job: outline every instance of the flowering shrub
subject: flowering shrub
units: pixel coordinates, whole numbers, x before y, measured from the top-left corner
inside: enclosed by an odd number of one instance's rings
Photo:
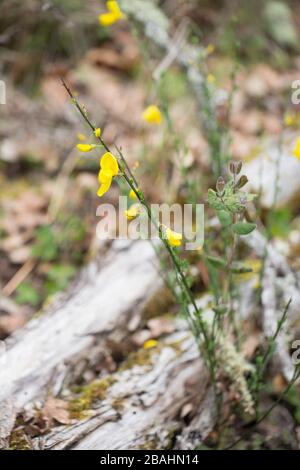
[[[271,356],[276,339],[284,323],[289,305],[287,305],[278,329],[270,339],[266,353],[257,357],[256,365],[250,364],[243,356],[240,351],[241,324],[239,315],[238,289],[235,276],[253,273],[253,267],[258,260],[245,261],[239,249],[240,239],[249,235],[257,229],[254,208],[256,195],[243,190],[249,181],[242,171],[242,162],[231,160],[228,148],[222,149],[226,131],[219,124],[213,104],[213,95],[216,78],[210,73],[205,73],[206,79],[201,82],[203,101],[203,112],[207,120],[207,140],[210,147],[211,161],[211,169],[215,179],[215,187],[208,190],[207,199],[211,212],[215,214],[208,223],[209,237],[203,247],[199,247],[197,255],[207,269],[212,294],[211,299],[212,319],[208,319],[193,292],[192,268],[188,258],[182,251],[183,234],[175,231],[163,224],[151,208],[133,170],[129,165],[123,153],[119,148],[113,153],[107,144],[101,130],[92,123],[85,109],[78,101],[65,83],[65,87],[77,109],[90,128],[99,144],[80,143],[76,146],[82,153],[100,149],[104,152],[100,159],[100,168],[98,177],[100,186],[97,194],[100,198],[109,190],[114,179],[120,180],[125,183],[130,199],[135,202],[124,212],[128,221],[133,221],[145,213],[149,222],[156,227],[161,244],[155,247],[161,264],[163,275],[186,319],[208,368],[219,413],[222,404],[221,381],[226,379],[246,414],[255,415],[258,420],[258,397],[265,367]],[[153,101],[157,103],[148,105],[140,117],[147,123],[156,126],[166,124],[167,130],[172,137],[174,153],[178,156],[185,145],[175,134],[172,121],[168,112],[167,105],[160,95]],[[125,17],[116,1],[107,1],[107,12],[99,15],[99,21],[102,26],[108,26]],[[179,158],[179,166],[184,186],[191,201],[196,204],[199,192]],[[300,139],[297,140],[294,154],[300,161]],[[204,53],[205,58],[214,51],[213,45],[209,45]],[[144,348],[156,347],[156,342],[150,339]],[[285,121],[286,125],[292,125],[292,118],[286,116]],[[299,375],[293,377],[293,382]],[[249,205],[252,210],[250,216]]]

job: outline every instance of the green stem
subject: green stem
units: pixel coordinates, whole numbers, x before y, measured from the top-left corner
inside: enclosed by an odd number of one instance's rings
[[[213,359],[214,353],[211,347],[211,342],[204,322],[201,317],[201,313],[198,308],[188,285],[187,279],[180,266],[173,250],[164,236],[162,228],[152,216],[151,210],[146,201],[144,196],[139,189],[135,179],[120,149],[117,149],[124,167],[122,171],[122,175],[140,202],[145,207],[150,222],[152,222],[157,230],[160,238],[171,258],[173,265],[178,276],[179,285],[182,288],[193,307],[194,311],[194,316],[190,316],[190,311],[187,317],[193,332],[198,323],[203,336],[206,349],[207,362],[215,391],[217,391],[216,388],[215,360]],[[95,132],[96,128],[90,120],[88,116],[74,96],[72,92],[63,79],[61,79],[62,83],[74,104],[93,132]],[[110,149],[100,135],[98,138],[106,151],[110,152]],[[128,175],[126,172],[127,169]]]

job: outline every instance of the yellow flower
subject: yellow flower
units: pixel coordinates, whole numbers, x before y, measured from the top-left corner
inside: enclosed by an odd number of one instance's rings
[[[284,117],[284,124],[287,126],[292,126],[294,122],[294,117],[288,114],[287,113]]]
[[[215,50],[215,46],[212,44],[208,44],[208,45],[205,50],[206,51],[206,55],[208,55],[212,54]]]
[[[140,205],[138,204],[133,204],[129,209],[124,211],[125,215],[128,220],[133,220],[139,216],[140,214]]]
[[[77,144],[77,149],[82,152],[89,152],[95,148],[96,146],[97,145],[89,144]]]
[[[111,0],[106,2],[107,9],[108,11],[107,12],[100,15],[99,16],[99,23],[103,26],[109,26],[122,19],[125,17],[120,8],[117,1]]]
[[[145,121],[151,124],[157,124],[157,125],[161,124],[162,118],[161,113],[159,109],[156,105],[149,105],[144,111],[142,116]]]
[[[77,136],[78,140],[81,141],[81,142],[86,140],[86,136],[84,134],[80,133],[78,133]]]
[[[132,190],[134,189],[131,189],[129,193],[129,198],[135,200],[133,199],[137,199],[136,193]]]
[[[300,161],[300,137],[299,137],[296,142],[296,143],[295,147],[293,151],[293,155]]]
[[[214,75],[212,74],[208,74],[207,78],[207,82],[211,84],[214,84],[216,80]]]
[[[98,175],[98,179],[100,184],[100,187],[97,193],[99,197],[103,196],[109,189],[111,185],[113,177],[117,175],[119,170],[117,160],[110,152],[106,152],[101,158],[100,163],[100,170]]]
[[[94,132],[95,136],[95,137],[99,138],[101,135],[101,129],[100,128],[96,128]]]
[[[182,234],[171,230],[172,229],[166,228],[165,232],[166,238],[171,246],[172,246],[176,247],[181,245],[182,241]]]
[[[150,349],[156,347],[158,345],[158,341],[154,340],[155,339],[151,339],[149,340],[148,340],[144,343],[143,348],[146,349]]]
[[[102,169],[99,171],[98,178],[100,185],[100,187],[97,193],[98,196],[101,197],[108,191],[111,185],[112,181],[112,176],[110,172],[107,172]]]
[[[111,13],[106,13],[99,15],[99,23],[103,26],[109,26],[115,23],[115,22],[119,20]]]
[[[114,14],[116,18],[120,19],[124,17],[123,13],[122,12],[117,1],[115,0],[108,0],[106,4],[108,10],[113,14]]]

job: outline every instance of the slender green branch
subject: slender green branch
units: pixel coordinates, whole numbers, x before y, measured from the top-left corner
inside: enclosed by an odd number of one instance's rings
[[[155,219],[148,204],[147,203],[143,194],[140,190],[136,181],[131,171],[121,150],[117,147],[118,154],[123,165],[122,175],[131,189],[132,189],[140,203],[145,207],[149,221],[154,225],[158,232],[159,237],[169,254],[178,277],[179,284],[185,293],[194,310],[194,315],[191,315],[189,309],[187,317],[193,332],[198,324],[200,329],[200,331],[203,336],[206,349],[205,354],[213,383],[215,387],[216,382],[215,365],[215,361],[212,357],[213,353],[210,338],[205,323],[201,317],[201,313],[198,308],[194,298],[191,292],[185,275],[180,265],[177,260],[174,250],[169,244],[164,235],[162,227]],[[72,92],[63,79],[62,78],[62,83],[79,112],[94,133],[96,128],[89,118],[86,112],[75,98]],[[109,147],[105,142],[101,136],[98,138],[106,151],[111,152]]]

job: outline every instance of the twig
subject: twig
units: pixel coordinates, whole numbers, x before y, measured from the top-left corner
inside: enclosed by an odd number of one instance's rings
[[[4,287],[2,291],[3,295],[8,297],[13,294],[13,293],[24,280],[31,272],[34,268],[36,264],[36,261],[31,258],[24,263],[24,264],[15,274],[10,280]]]

